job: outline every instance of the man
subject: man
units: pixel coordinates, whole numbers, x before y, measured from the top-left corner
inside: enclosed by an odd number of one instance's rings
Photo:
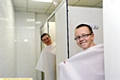
[[[85,51],[80,52],[67,60],[65,62],[61,62],[59,65],[60,69],[59,80],[64,80],[62,79],[67,80],[105,80],[104,75],[104,64],[103,59],[104,61],[103,56],[103,44],[95,45],[94,40],[94,34],[91,27],[89,25],[85,24],[81,24],[77,26],[75,30],[75,38],[77,45],[83,49]]]
[[[45,47],[44,48],[41,53],[40,57],[37,64],[36,69],[44,72],[45,74],[45,80],[56,80],[56,43],[54,42],[52,42],[50,35],[46,33],[43,33],[41,36],[41,41],[47,46]]]

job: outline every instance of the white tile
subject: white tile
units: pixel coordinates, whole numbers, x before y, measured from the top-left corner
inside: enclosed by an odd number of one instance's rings
[[[0,77],[10,77],[11,75],[11,77],[15,76],[15,66],[16,68],[15,64],[16,66],[15,61],[16,61],[15,58],[16,60],[15,55],[15,44],[13,40],[14,40],[15,36],[14,29],[15,31],[14,26],[14,15],[13,8],[11,0],[0,0],[1,5],[0,6],[1,9],[0,14],[0,37],[1,35],[0,43],[1,47],[0,45],[0,72],[3,74],[0,74]],[[10,71],[13,71],[12,73],[14,74],[12,75],[10,73]]]

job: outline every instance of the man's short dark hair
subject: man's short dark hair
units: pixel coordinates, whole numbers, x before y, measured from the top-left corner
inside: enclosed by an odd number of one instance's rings
[[[91,27],[89,26],[91,25],[85,24],[81,24],[77,26],[76,29],[86,26],[84,27],[87,27],[91,33],[93,33],[93,31]]]
[[[50,37],[51,36],[47,33],[43,33],[41,36],[41,41],[43,37],[47,35]]]

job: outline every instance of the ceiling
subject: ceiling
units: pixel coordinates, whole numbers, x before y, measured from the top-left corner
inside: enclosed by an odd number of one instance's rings
[[[13,4],[15,8],[15,11],[22,11],[33,12],[41,14],[51,14],[57,7],[62,1],[63,0],[53,0],[53,2],[51,3],[41,2],[37,2],[29,0],[13,0]],[[68,5],[71,6],[75,6],[90,7],[98,7],[102,8],[102,0],[68,0]],[[54,3],[55,2],[59,3],[58,4],[58,5],[55,6]]]

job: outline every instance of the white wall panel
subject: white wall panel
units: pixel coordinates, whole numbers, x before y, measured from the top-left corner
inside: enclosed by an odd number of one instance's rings
[[[17,60],[17,77],[26,77],[30,78],[29,77],[34,79],[35,80],[36,80],[36,72],[35,68],[36,64],[36,56],[35,41],[35,13],[20,12],[16,12],[16,24],[17,40],[17,58],[16,56]],[[29,20],[29,21],[27,20],[28,18]]]
[[[56,27],[56,46],[57,44],[56,49],[56,61],[57,71],[59,74],[58,68],[58,64],[63,61],[67,59],[68,56],[67,49],[68,51],[67,46],[67,22],[66,7],[66,2],[56,11],[55,15]],[[59,75],[58,73],[57,75]]]
[[[15,77],[16,75],[16,61],[15,46],[15,41],[14,43],[15,37],[15,33],[14,18],[14,10],[12,2],[12,0],[0,0],[0,77]]]
[[[35,24],[37,25],[35,26],[40,28],[46,20],[48,17],[48,15],[44,14],[35,14],[36,18],[35,19],[36,22],[40,22],[40,24]]]
[[[44,30],[43,33],[48,33],[48,22],[46,22],[43,27]]]
[[[72,56],[79,52],[80,51],[81,51],[83,50],[79,47],[78,46],[76,43],[76,41],[74,39],[74,31],[77,25],[81,24],[82,23],[86,23],[92,25],[96,25],[100,27],[97,29],[93,29],[95,36],[95,41],[94,39],[95,44],[98,44],[103,43],[103,27],[102,18],[103,20],[102,15],[102,9],[98,8],[92,8],[78,7],[70,7],[69,5],[69,18],[68,16],[69,22],[69,33],[70,37],[69,35],[70,40],[69,38],[70,44],[70,56]]]
[[[120,80],[120,75],[119,77],[120,71],[120,66],[119,68],[120,64],[120,8],[119,10],[120,4],[119,6],[120,0],[103,0],[103,15],[104,31],[104,52],[105,56],[104,54],[105,58],[105,80]]]
[[[49,33],[53,42],[56,42],[56,29],[55,22],[49,22]]]

